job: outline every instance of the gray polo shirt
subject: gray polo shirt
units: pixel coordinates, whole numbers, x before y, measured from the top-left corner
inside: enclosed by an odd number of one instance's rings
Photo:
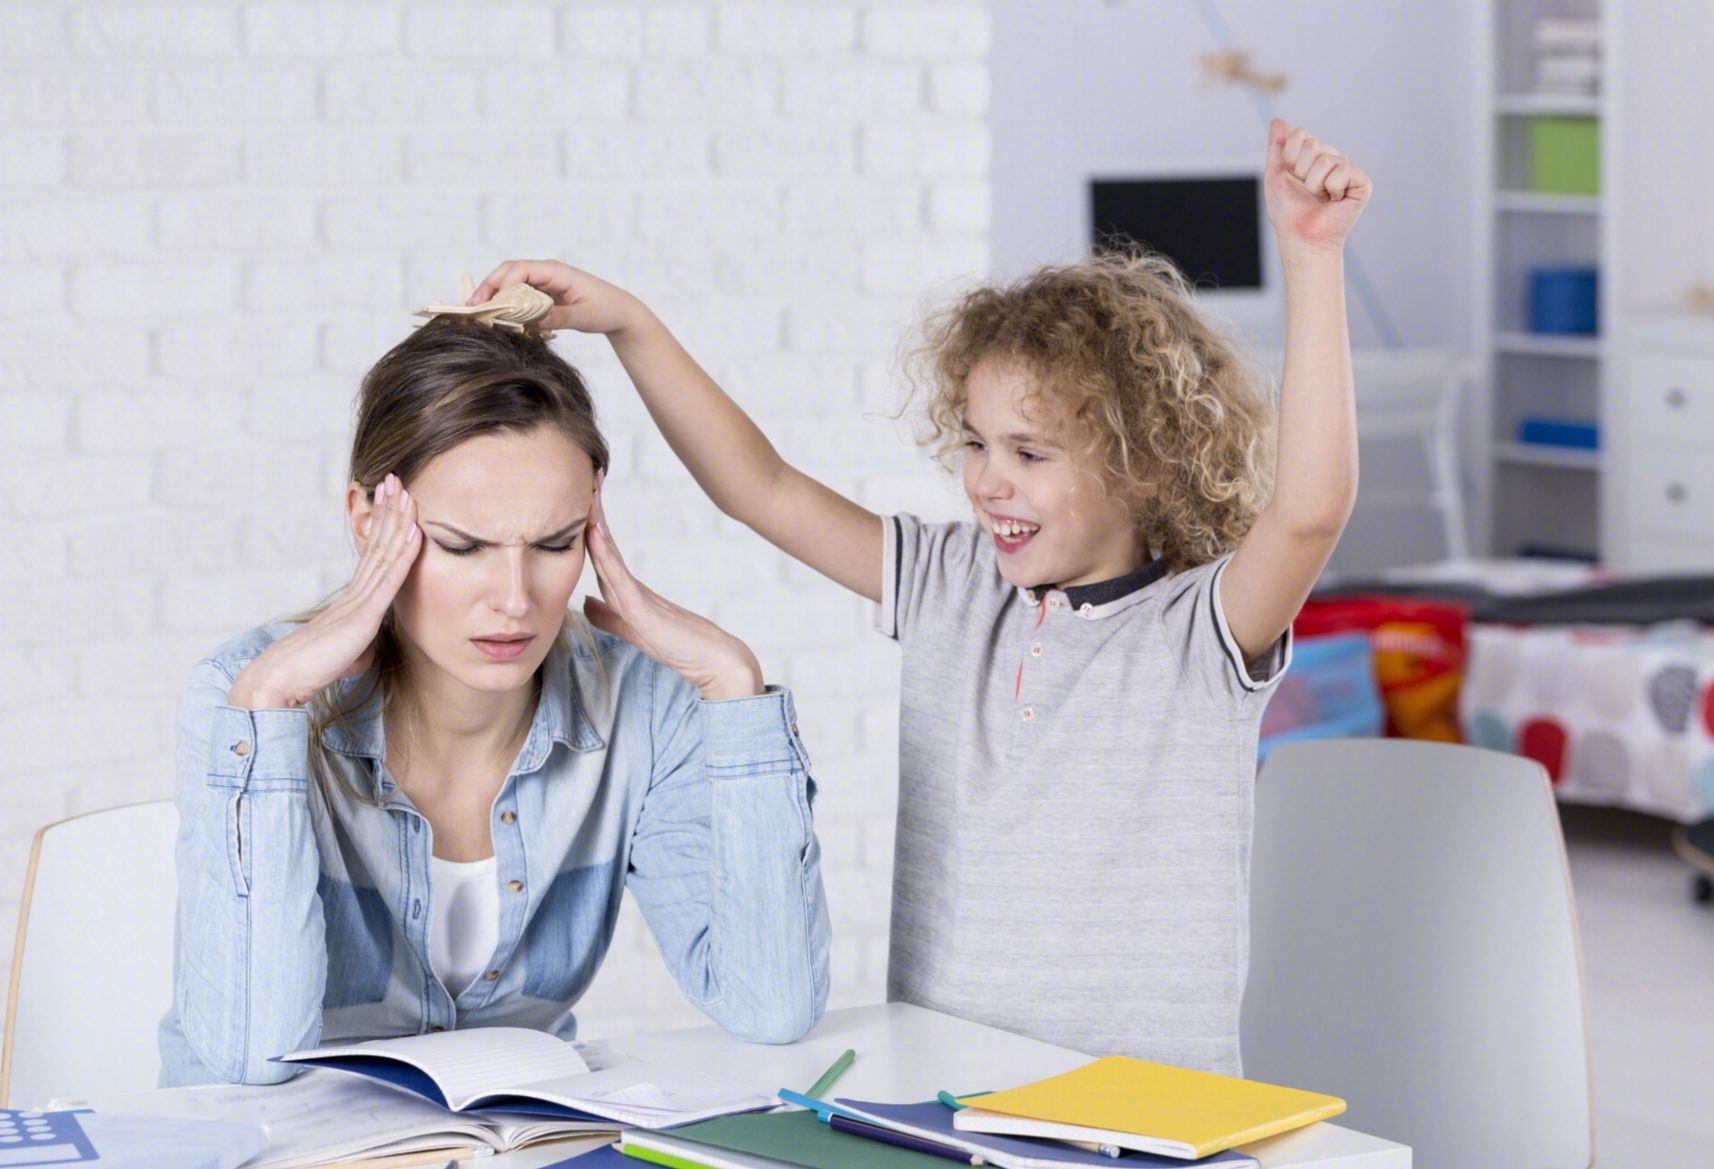
[[[1168,576],[1159,561],[1115,582],[1040,592],[1012,587],[1001,578],[990,538],[972,523],[928,525],[905,514],[887,518],[880,630],[903,646],[899,793],[888,996],[1094,1054],[1120,1054],[1236,1075],[1239,1071],[1238,1018],[1248,956],[1248,882],[1258,727],[1264,703],[1291,658],[1289,633],[1257,660],[1245,663],[1226,625],[1216,585],[1227,558]]]

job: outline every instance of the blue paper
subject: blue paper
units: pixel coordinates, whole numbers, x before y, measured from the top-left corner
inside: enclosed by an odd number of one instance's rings
[[[616,1144],[610,1144],[543,1167],[541,1169],[639,1169],[648,1163],[623,1154]]]
[[[179,1119],[77,1111],[0,1110],[0,1169],[32,1169],[39,1166],[89,1166],[95,1169],[235,1169],[267,1147],[266,1131],[259,1126],[226,1121]]]

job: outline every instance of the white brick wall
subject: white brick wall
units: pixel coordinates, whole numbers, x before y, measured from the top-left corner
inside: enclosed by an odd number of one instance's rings
[[[171,710],[193,658],[229,634],[312,601],[350,566],[338,516],[350,398],[357,376],[408,328],[408,309],[511,255],[563,255],[644,293],[797,463],[869,505],[956,515],[959,500],[884,416],[898,388],[890,364],[900,332],[942,282],[988,266],[987,12],[981,3],[916,0],[806,0],[802,2],[156,3],[9,0],[0,9],[0,740],[0,966],[5,969],[30,837],[40,823],[94,808],[171,794]],[[609,494],[615,529],[632,563],[661,591],[710,614],[753,642],[771,678],[794,686],[823,792],[819,820],[834,921],[834,1002],[844,1005],[882,997],[894,803],[897,653],[868,629],[868,608],[717,515],[654,433],[603,343],[572,337],[562,345],[593,379],[617,463]],[[590,1036],[694,1021],[632,912],[581,1014]]]

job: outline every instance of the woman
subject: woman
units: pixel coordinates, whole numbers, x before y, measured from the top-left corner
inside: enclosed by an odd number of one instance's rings
[[[516,1025],[574,1036],[572,1006],[588,985],[610,941],[625,887],[637,898],[666,962],[688,998],[738,1038],[791,1042],[816,1022],[826,1001],[829,927],[809,804],[814,790],[788,692],[764,687],[755,657],[741,641],[658,596],[630,576],[603,523],[599,493],[608,458],[582,378],[540,339],[437,318],[383,357],[362,382],[345,509],[360,557],[349,584],[300,620],[258,628],[225,644],[195,668],[178,715],[179,892],[174,1002],[162,1025],[163,1084],[281,1081],[293,1071],[270,1058],[319,1043],[473,1026]],[[604,600],[585,599],[589,624],[566,608],[583,566],[586,540]]]

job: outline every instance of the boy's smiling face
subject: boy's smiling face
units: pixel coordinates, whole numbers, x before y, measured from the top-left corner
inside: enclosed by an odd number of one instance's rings
[[[1123,499],[1105,490],[1093,470],[1078,465],[1057,436],[1030,408],[1035,386],[1028,369],[1020,363],[991,355],[978,361],[966,379],[964,488],[981,526],[994,542],[1001,574],[1008,583],[1021,587],[1085,585],[1120,577],[1140,567],[1141,551],[1133,519]]]

